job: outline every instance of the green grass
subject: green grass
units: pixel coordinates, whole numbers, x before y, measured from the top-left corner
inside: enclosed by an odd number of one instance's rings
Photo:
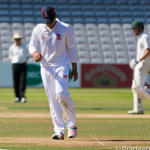
[[[150,119],[142,118],[92,118],[77,118],[78,130],[78,138],[88,138],[92,140],[94,138],[100,139],[102,141],[112,140],[116,141],[116,146],[118,145],[117,141],[122,140],[138,140],[136,141],[145,140],[150,140],[150,123]],[[70,92],[73,99],[76,113],[89,114],[127,114],[127,111],[132,108],[132,94],[130,89],[70,89]],[[9,117],[7,118],[0,118],[0,138],[5,137],[16,138],[14,137],[25,138],[31,137],[35,138],[37,137],[44,138],[49,138],[53,132],[53,127],[52,122],[50,118],[13,118]],[[49,113],[49,107],[47,98],[43,89],[36,89],[28,88],[27,93],[28,103],[24,104],[17,104],[13,103],[14,94],[13,89],[5,88],[0,88],[0,113]],[[50,149],[55,150],[102,150],[115,149],[114,145],[96,146],[98,145],[88,146],[66,146],[64,143],[60,148],[60,145],[39,145],[31,143],[24,144],[20,143],[0,143],[0,149],[17,150],[46,150]],[[150,114],[150,102],[145,100],[144,102],[145,114]],[[137,144],[138,145],[150,146],[150,141],[149,143]],[[134,146],[136,143],[129,143]]]
[[[77,113],[89,113],[87,112],[94,113],[127,113],[128,109],[132,109],[132,94],[130,90],[131,89],[70,89],[70,92],[73,99],[75,109]],[[14,104],[13,101],[14,96],[13,91],[13,89],[9,89],[5,88],[7,89],[0,89],[0,112],[6,111],[18,111],[27,112],[25,111],[32,112],[36,112],[40,111],[45,112],[49,111],[49,107],[47,97],[46,97],[44,89],[37,88],[37,89],[28,88],[27,90],[27,94],[28,102],[30,103],[24,104]],[[144,102],[145,113],[150,113],[150,106],[149,108],[150,103],[146,99]]]
[[[124,140],[131,140],[138,139],[142,138],[143,140],[150,139],[150,128],[149,123],[150,125],[150,120],[148,119],[137,119],[117,119],[113,118],[109,119],[110,118],[104,119],[100,119],[90,118],[92,119],[79,118],[77,121],[78,125],[78,129],[79,131],[78,135],[83,138],[86,137],[95,137],[103,139]],[[0,129],[4,129],[0,131],[0,137],[17,137],[15,136],[22,137],[32,137],[30,136],[37,137],[47,137],[48,139],[53,132],[53,127],[51,122],[50,119],[40,119],[38,118],[34,119],[30,118],[26,119],[22,118],[1,118]]]
[[[7,146],[3,145],[2,144],[1,149],[5,149],[7,148],[8,150],[12,149],[10,150],[70,150],[73,148],[69,147],[65,147],[61,146],[55,147],[43,146],[31,145],[33,144],[28,145],[22,144],[22,145],[21,147],[15,144],[12,145],[10,146],[11,145]],[[75,150],[106,150],[105,148],[101,147],[80,147],[81,148],[79,149],[79,147],[75,147],[72,149]]]

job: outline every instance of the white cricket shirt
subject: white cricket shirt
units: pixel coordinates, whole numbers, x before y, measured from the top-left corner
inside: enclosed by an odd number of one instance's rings
[[[58,66],[71,62],[77,62],[77,53],[75,45],[75,41],[73,31],[71,26],[57,19],[57,22],[53,29],[48,28],[46,24],[39,24],[34,27],[31,37],[29,45],[29,52],[32,54],[36,51],[40,52],[41,54],[45,59],[49,66]]]
[[[28,50],[25,45],[21,44],[20,46],[16,46],[16,44],[12,44],[9,49],[9,59],[10,59],[12,63],[26,63],[27,61],[27,59],[29,56]]]
[[[142,34],[138,36],[137,45],[137,61],[139,61],[142,56],[143,56],[144,52],[147,48],[150,48],[150,36],[144,32]],[[145,59],[145,61],[149,61],[150,63],[150,56],[147,56]]]

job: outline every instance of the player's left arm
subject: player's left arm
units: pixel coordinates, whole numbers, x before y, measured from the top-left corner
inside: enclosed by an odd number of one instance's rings
[[[72,64],[72,65],[71,80],[73,77],[73,81],[76,81],[78,78],[77,65],[77,61],[78,57],[77,56],[77,52],[75,44],[75,38],[72,27],[70,26],[69,26],[67,31],[66,40],[66,47],[67,45],[68,54],[70,61]]]
[[[142,57],[138,60],[141,61],[147,58],[150,54],[150,36],[146,36],[143,40],[142,43],[145,49],[143,56],[140,56]]]
[[[71,80],[73,77],[73,81],[76,81],[78,78],[77,65],[77,63],[72,63],[72,69],[71,76]]]
[[[144,52],[143,56],[141,57],[139,61],[141,61],[147,58],[147,56],[150,56],[150,48],[147,48]]]
[[[12,45],[9,49],[9,57],[8,55],[9,60],[11,60],[13,55],[12,50]]]

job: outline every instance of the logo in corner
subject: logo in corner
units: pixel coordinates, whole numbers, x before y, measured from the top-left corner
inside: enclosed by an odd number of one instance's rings
[[[56,33],[56,38],[57,40],[61,40],[61,35],[58,33]]]
[[[67,79],[68,75],[63,75],[63,78],[66,79]]]

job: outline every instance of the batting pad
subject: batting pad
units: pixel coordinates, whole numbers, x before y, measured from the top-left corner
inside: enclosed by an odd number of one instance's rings
[[[141,88],[137,87],[136,89],[135,87],[135,90],[139,95],[140,96],[147,99],[148,100],[150,100],[150,94],[147,93],[144,89],[145,88]]]

